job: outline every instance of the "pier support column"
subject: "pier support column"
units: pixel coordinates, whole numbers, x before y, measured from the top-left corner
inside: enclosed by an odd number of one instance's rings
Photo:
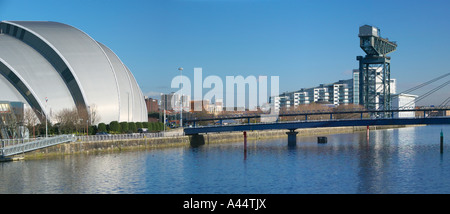
[[[204,135],[200,134],[194,134],[189,137],[190,142],[190,146],[193,147],[198,147],[204,145],[205,145],[205,140]]]
[[[246,160],[247,154],[247,136],[246,131],[243,132],[244,138],[244,160]]]
[[[444,143],[444,138],[442,129],[441,128],[440,139],[440,153],[443,154],[444,146],[443,141]]]
[[[298,133],[298,132],[295,131],[295,129],[290,129],[288,133],[287,131],[286,133],[288,136],[288,146],[296,146],[296,137]]]
[[[370,131],[369,125],[367,125],[366,134],[366,138],[368,143],[369,142],[370,134],[369,135]]]

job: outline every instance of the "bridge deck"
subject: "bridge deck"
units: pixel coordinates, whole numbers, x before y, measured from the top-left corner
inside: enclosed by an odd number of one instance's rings
[[[423,114],[437,113],[442,112],[450,111],[450,107],[447,106],[443,107],[435,107],[412,109],[403,109],[381,110],[371,110],[351,109],[339,111],[319,110],[303,111],[281,112],[277,114],[278,117],[301,116],[324,115],[354,114],[381,114],[392,115],[396,113],[405,112],[423,112]],[[191,116],[184,119],[185,122],[190,123],[188,122],[211,121],[216,121],[234,119],[243,119],[260,118],[266,116],[270,116],[263,113],[253,112],[255,113],[249,112],[244,114],[228,115],[223,115],[216,117],[208,117],[196,118]]]
[[[190,135],[203,133],[220,132],[243,131],[262,130],[279,129],[283,129],[292,130],[304,128],[331,127],[356,126],[363,126],[386,125],[417,125],[422,124],[426,125],[431,124],[450,124],[450,117],[444,117],[416,118],[403,118],[373,119],[349,119],[318,121],[300,121],[286,122],[266,123],[248,124],[234,125],[212,126],[199,127],[187,128],[184,129],[185,134]]]
[[[18,154],[35,150],[55,145],[68,142],[72,142],[76,140],[74,135],[61,135],[59,136],[41,139],[29,142],[16,144],[15,145],[5,146],[2,145],[0,149],[0,157],[6,157]],[[4,142],[1,143],[4,144]]]

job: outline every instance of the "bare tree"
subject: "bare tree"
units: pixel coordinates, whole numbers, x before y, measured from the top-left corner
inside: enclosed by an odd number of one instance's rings
[[[56,120],[59,125],[59,130],[64,133],[80,132],[87,129],[87,127],[98,122],[100,117],[97,112],[97,108],[96,105],[93,105],[88,108],[89,111],[84,110],[84,108],[79,107],[75,107],[71,109],[64,109],[59,112],[54,116]]]
[[[310,104],[304,104],[288,108],[284,107],[280,109],[280,114],[288,114],[293,113],[291,114],[300,113],[306,113],[308,112],[312,114],[308,116],[307,120],[319,120],[328,119],[330,115],[326,114],[321,114],[321,112],[329,112],[333,109],[327,105],[322,104],[318,103],[312,103]],[[303,120],[307,118],[304,116],[282,116],[284,117],[280,117],[280,121],[288,121]]]
[[[23,121],[24,121],[24,125],[27,126],[28,130],[33,132],[33,138],[35,138],[35,128],[38,123],[39,119],[36,115],[35,111],[31,108],[26,108],[24,112]]]
[[[64,109],[55,114],[55,119],[59,125],[59,130],[64,133],[68,133],[75,132],[77,131],[79,127],[78,128],[79,119],[76,108],[71,108],[73,109]]]
[[[89,109],[89,119],[90,123],[89,123],[90,125],[95,124],[97,124],[100,120],[101,118],[97,111],[97,106],[94,104],[92,104]]]
[[[359,118],[361,117],[361,113],[343,113],[341,112],[346,112],[359,111],[363,111],[365,110],[364,106],[360,105],[351,104],[347,104],[345,105],[340,105],[332,110],[335,112],[340,112],[342,113],[341,114],[335,114],[334,118],[337,119],[342,119]],[[368,118],[369,116],[369,114],[367,113],[363,113],[362,116],[364,118]]]

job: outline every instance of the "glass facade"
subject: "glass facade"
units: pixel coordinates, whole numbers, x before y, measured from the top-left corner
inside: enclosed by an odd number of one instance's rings
[[[353,102],[355,105],[359,105],[360,97],[359,99],[360,93],[359,75],[359,70],[354,70],[353,73]]]
[[[0,139],[8,139],[21,137],[21,133],[19,131],[19,126],[23,126],[24,104],[20,102],[14,102],[0,101]]]

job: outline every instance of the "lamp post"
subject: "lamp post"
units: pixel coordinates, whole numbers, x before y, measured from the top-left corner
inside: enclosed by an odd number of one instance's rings
[[[160,107],[159,109],[163,111],[162,115],[164,131],[164,135],[165,135],[166,127],[166,111],[165,107],[167,103],[167,96],[165,96],[162,92],[161,94]]]
[[[89,126],[89,120],[86,120],[86,141],[88,141]]]
[[[48,128],[47,121],[48,117],[46,116],[48,116],[47,107],[48,98],[46,96],[45,99],[46,102],[45,107],[45,121],[46,131],[46,135],[45,135],[47,139],[48,137]]]
[[[183,125],[183,120],[182,116],[183,112],[183,87],[181,87],[180,106],[180,126],[182,129]],[[182,73],[183,69],[184,68],[180,67],[178,69],[180,72],[180,84],[182,84]]]
[[[86,128],[86,136],[88,140],[89,131],[90,117],[90,106],[87,106],[88,111],[87,113]]]

